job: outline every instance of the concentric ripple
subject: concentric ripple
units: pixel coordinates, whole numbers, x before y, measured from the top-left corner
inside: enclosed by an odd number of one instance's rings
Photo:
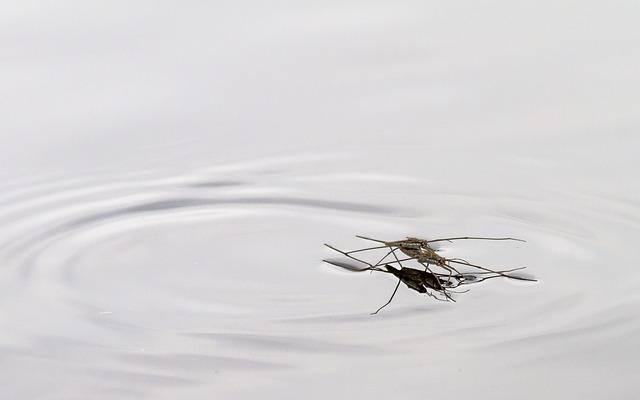
[[[628,248],[631,236],[638,232],[640,209],[632,200],[562,190],[561,185],[533,193],[521,176],[534,173],[521,166],[517,176],[500,172],[509,159],[498,160],[475,175],[453,171],[445,176],[427,176],[399,165],[381,173],[371,154],[336,158],[327,166],[325,156],[210,167],[177,177],[151,173],[31,183],[6,190],[0,199],[2,319],[0,363],[15,366],[8,376],[30,368],[38,385],[28,389],[35,397],[55,381],[82,377],[76,391],[117,398],[177,394],[231,396],[232,383],[252,377],[243,390],[247,397],[264,385],[291,380],[315,385],[325,375],[346,392],[352,383],[336,375],[336,371],[369,369],[368,379],[384,379],[389,372],[429,376],[437,373],[441,387],[457,383],[454,371],[461,365],[481,381],[496,373],[514,382],[520,374],[544,374],[545,365],[565,363],[568,356],[608,362],[607,344],[636,333],[639,276]],[[495,280],[475,286],[455,304],[436,303],[404,290],[378,318],[367,315],[388,299],[394,284],[386,275],[343,273],[319,262],[330,253],[321,244],[328,242],[347,249],[362,246],[355,233],[393,240],[409,235],[433,238],[464,235],[505,235],[525,238],[528,243],[456,242],[441,247],[444,252],[490,266],[525,266],[540,282],[531,284]],[[439,160],[426,160],[421,171],[432,171]],[[630,356],[621,355],[623,369],[634,364]],[[422,383],[405,388],[406,393],[419,392]],[[53,368],[58,371],[56,378],[45,373]],[[346,165],[359,167],[345,175]],[[461,387],[471,393],[473,381]],[[435,388],[433,394],[445,395],[446,390]],[[583,368],[585,375],[602,371]]]

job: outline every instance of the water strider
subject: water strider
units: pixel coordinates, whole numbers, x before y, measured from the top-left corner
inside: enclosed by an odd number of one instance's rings
[[[480,240],[503,241],[514,241],[525,242],[524,240],[510,237],[501,237],[497,238],[489,237],[474,237],[468,236],[447,238],[428,240],[412,237],[396,241],[387,241],[356,235],[358,238],[383,244],[382,246],[371,247],[348,252],[348,254],[364,251],[383,248],[390,248],[390,250],[379,263],[383,262],[385,258],[393,253],[397,263],[404,261],[414,260],[423,265],[428,272],[431,265],[435,265],[449,272],[449,276],[452,277],[453,273],[460,274],[460,272],[450,264],[464,265],[482,270],[487,272],[496,273],[509,278],[523,280],[532,280],[505,274],[501,272],[482,266],[471,263],[463,259],[457,258],[446,258],[439,255],[436,249],[431,248],[430,244],[445,241],[452,242],[456,240]],[[399,250],[410,258],[399,260],[395,255],[395,250]],[[518,268],[504,272],[509,272],[523,268]]]
[[[381,243],[381,246],[369,247],[345,252],[328,244],[324,245],[351,259],[367,265],[365,268],[359,268],[347,263],[330,260],[323,261],[353,271],[374,271],[392,274],[398,278],[398,282],[389,300],[371,315],[375,314],[391,303],[401,283],[405,283],[408,288],[442,301],[454,301],[449,292],[458,286],[481,282],[488,279],[499,277],[528,281],[536,281],[535,279],[507,274],[525,268],[523,267],[506,270],[495,270],[470,263],[463,259],[442,257],[429,244],[435,242],[472,239],[477,240],[507,240],[524,241],[520,239],[511,238],[459,237],[429,240],[411,237],[396,241],[385,241],[357,235],[358,238]],[[370,263],[352,255],[356,253],[385,248],[390,249],[377,263]],[[452,263],[463,265],[481,270],[483,272],[461,273],[450,265]],[[406,267],[401,263],[415,261],[423,266],[424,270]],[[429,265],[434,265],[445,270],[445,274],[433,271]],[[409,258],[399,259],[396,254],[398,250]],[[390,254],[394,257],[395,261],[384,262]],[[438,297],[435,293],[444,294],[444,299]],[[389,264],[398,264],[399,269]]]

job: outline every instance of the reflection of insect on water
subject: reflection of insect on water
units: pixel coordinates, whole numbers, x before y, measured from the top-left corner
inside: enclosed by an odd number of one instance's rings
[[[455,301],[449,294],[450,289],[463,285],[480,282],[490,278],[501,277],[529,281],[536,281],[533,279],[507,274],[524,268],[516,268],[508,270],[495,270],[474,264],[462,259],[441,257],[430,244],[436,242],[460,240],[507,240],[524,241],[514,238],[459,237],[429,240],[410,237],[403,240],[393,241],[386,241],[360,236],[356,236],[359,238],[380,243],[380,246],[371,247],[345,252],[326,244],[326,246],[353,260],[366,264],[367,268],[354,267],[345,263],[327,260],[326,262],[354,271],[376,271],[393,274],[399,280],[389,301],[377,310],[374,315],[390,303],[394,297],[400,284],[405,283],[409,288],[439,300],[448,300]],[[371,264],[352,255],[356,253],[385,248],[390,249],[377,263]],[[452,263],[466,266],[481,270],[483,272],[467,273],[462,273],[452,266]],[[424,270],[406,267],[401,263],[415,260],[424,267]],[[432,270],[431,265],[439,267],[447,272],[446,275]],[[400,259],[396,254],[398,250],[409,258]],[[390,254],[394,257],[395,261],[384,262]],[[446,298],[442,299],[429,291],[440,293]],[[389,265],[395,263],[399,265],[399,269]]]
[[[382,306],[372,314],[376,314],[387,305],[391,303],[401,283],[405,283],[407,287],[423,294],[426,294],[438,300],[449,300],[456,301],[448,294],[447,288],[454,287],[445,280],[441,274],[435,274],[431,272],[407,267],[396,268],[388,264],[384,265],[383,268],[369,264],[364,261],[353,258],[370,266],[366,268],[359,268],[347,263],[330,260],[323,260],[326,262],[333,265],[356,272],[367,271],[375,271],[393,274],[394,276],[398,278],[398,282],[389,300]],[[431,290],[442,293],[446,299],[441,299],[428,291]],[[328,245],[327,246],[339,252],[342,252]],[[458,286],[462,280],[454,286]]]
[[[429,293],[427,289],[432,289],[436,291],[441,292],[449,299],[453,300],[448,294],[438,276],[430,272],[407,267],[396,268],[387,264],[385,267],[387,271],[395,276],[399,279],[395,288],[389,301],[382,306],[372,314],[376,314],[391,302],[401,282],[406,284],[411,289],[415,290],[420,293],[428,294],[436,298],[438,298]]]

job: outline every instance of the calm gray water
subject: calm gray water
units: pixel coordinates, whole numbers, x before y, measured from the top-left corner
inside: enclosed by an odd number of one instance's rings
[[[0,186],[0,397],[8,399],[86,399],[423,398],[427,397],[615,399],[635,399],[640,355],[638,236],[640,229],[640,182],[637,167],[640,90],[640,31],[635,27],[640,13],[637,2],[468,2],[445,4],[433,2],[187,2],[85,3],[66,0],[61,3],[27,2],[2,5],[0,15],[1,160]],[[384,274],[348,273],[322,263],[323,258],[336,256],[322,246],[325,241],[345,249],[362,246],[355,233],[392,240],[411,235],[429,238],[467,235],[516,236],[528,242],[459,242],[441,246],[443,254],[493,266],[525,266],[537,284],[494,279],[474,286],[455,303],[436,302],[402,287],[392,304],[375,317],[368,315],[388,299],[396,283]]]

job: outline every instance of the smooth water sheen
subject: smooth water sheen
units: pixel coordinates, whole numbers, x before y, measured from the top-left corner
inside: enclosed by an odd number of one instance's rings
[[[640,92],[640,36],[636,25],[640,12],[636,3],[537,2],[525,6],[508,2],[433,3],[429,2],[211,2],[111,2],[100,5],[66,0],[61,4],[22,3],[2,6],[0,40],[5,47],[0,78],[2,93],[0,199],[0,399],[324,399],[328,398],[635,399],[640,356],[640,273],[637,246],[640,228],[640,183],[637,164]],[[467,241],[441,244],[442,254],[494,267],[525,267],[537,284],[495,279],[471,286],[453,302],[438,302],[401,287],[392,304],[375,316],[368,315],[388,300],[396,281],[384,274],[347,272],[321,262],[335,256],[323,243],[346,249],[368,246],[355,233],[394,241],[408,235],[429,238],[470,235],[519,237],[527,243]]]

